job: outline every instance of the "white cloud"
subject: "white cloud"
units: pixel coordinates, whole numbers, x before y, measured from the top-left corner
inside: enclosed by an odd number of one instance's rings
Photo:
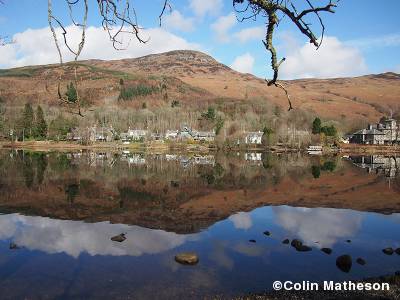
[[[194,18],[185,18],[178,10],[174,10],[171,14],[165,16],[163,20],[163,24],[164,24],[166,28],[174,29],[186,32],[193,31],[194,27]]]
[[[252,221],[251,217],[249,213],[241,212],[238,213],[233,215],[229,217],[229,220],[233,222],[235,228],[238,229],[244,229],[246,230],[251,228],[252,226]]]
[[[372,49],[373,48],[392,47],[399,46],[400,44],[400,34],[387,34],[389,35],[385,35],[376,37],[363,38],[346,41],[345,44],[354,47],[360,48],[366,50]]]
[[[141,34],[144,39],[149,38],[147,44],[141,44],[134,38],[130,35],[125,35],[126,50],[118,51],[113,48],[108,36],[106,32],[100,27],[88,27],[86,37],[86,44],[79,59],[104,59],[108,60],[115,59],[131,58],[174,50],[191,49],[196,50],[200,50],[200,46],[190,42],[161,28],[151,28],[142,31]],[[21,33],[18,33],[13,36],[15,43],[0,48],[0,68],[54,63],[58,63],[58,55],[49,28],[47,27],[40,29],[29,29]],[[80,31],[74,26],[67,26],[69,44],[76,46],[80,40]],[[66,61],[74,59],[72,54],[67,51],[65,46],[63,46],[63,51]],[[60,31],[58,28],[59,38],[61,40]],[[130,37],[132,39],[129,43]]]
[[[304,78],[310,78],[314,77],[319,78],[327,78],[351,76],[359,75],[364,73],[368,70],[364,59],[360,51],[356,48],[344,44],[335,37],[325,37],[324,41],[320,49],[316,50],[312,44],[308,43],[300,48],[289,50],[289,55],[287,55],[286,60],[280,67],[281,77],[285,79]]]
[[[234,61],[230,67],[235,70],[242,73],[252,73],[254,65],[255,60],[253,56],[249,53],[244,53],[246,54],[236,57]]]
[[[239,42],[244,43],[245,43],[252,40],[263,40],[265,37],[266,31],[265,27],[259,26],[257,27],[252,27],[241,30],[238,32],[234,34],[235,38],[239,40]]]
[[[223,7],[223,0],[190,0],[190,7],[193,11],[196,16],[202,17],[206,15],[207,14],[216,15],[220,12]]]
[[[231,38],[229,34],[230,29],[238,22],[234,13],[227,14],[229,15],[219,17],[216,21],[215,23],[211,24],[211,28],[214,32],[216,38],[218,42],[224,43],[229,42]]]

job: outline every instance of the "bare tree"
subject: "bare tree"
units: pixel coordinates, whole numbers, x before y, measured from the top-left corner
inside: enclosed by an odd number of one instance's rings
[[[242,22],[246,20],[254,20],[258,17],[266,19],[266,35],[263,41],[266,50],[270,52],[271,58],[270,65],[273,71],[273,78],[270,80],[266,80],[268,86],[275,86],[283,89],[286,94],[289,106],[289,110],[293,109],[289,93],[282,83],[278,82],[279,69],[285,58],[278,60],[278,56],[275,48],[273,44],[273,39],[275,30],[282,20],[286,17],[294,24],[300,32],[308,38],[310,42],[318,49],[322,44],[325,31],[325,27],[322,18],[320,14],[324,12],[334,13],[334,8],[338,5],[332,0],[319,0],[326,3],[321,6],[315,6],[311,0],[233,0],[233,7],[238,16],[238,20]],[[141,43],[147,43],[146,39],[142,38],[140,32],[142,28],[138,24],[136,12],[132,4],[133,0],[97,0],[97,7],[101,20],[102,27],[107,31],[110,40],[116,50],[124,50],[122,34],[128,34],[134,37]],[[85,31],[87,26],[88,0],[64,0],[69,10],[71,21],[75,26],[80,28],[82,33],[81,38],[76,51],[68,43],[66,27],[62,23],[53,13],[52,4],[52,0],[48,0],[48,20],[62,65],[63,59],[59,40],[55,30],[54,23],[58,25],[62,31],[63,41],[67,48],[74,56],[74,61],[77,62],[85,43]],[[321,36],[319,39],[314,32],[307,18],[311,15],[315,17],[321,29]],[[84,16],[82,22],[77,22],[73,15],[73,9],[82,3],[83,1]],[[171,9],[170,0],[163,0],[163,3],[159,18],[160,27],[162,24],[162,18],[166,11]],[[64,102],[68,103],[68,99],[62,96],[59,88],[59,98]],[[299,11],[300,4],[308,6],[304,9]],[[79,96],[76,105],[77,105],[80,113]],[[76,74],[76,66],[75,69],[75,82],[77,85]]]

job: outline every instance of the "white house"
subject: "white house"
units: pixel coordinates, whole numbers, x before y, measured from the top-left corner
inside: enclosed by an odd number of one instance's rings
[[[178,136],[179,132],[178,130],[167,130],[165,135],[165,139],[170,140],[176,140]]]
[[[245,137],[245,143],[248,144],[262,144],[262,142],[263,132],[259,131],[257,132],[248,132]]]
[[[127,132],[121,134],[121,140],[124,142],[137,141],[141,141],[145,140],[148,134],[148,132],[147,130],[135,129],[131,129],[129,128]]]

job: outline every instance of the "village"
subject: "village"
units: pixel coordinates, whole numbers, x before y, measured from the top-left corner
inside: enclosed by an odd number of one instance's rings
[[[168,130],[164,133],[156,132],[152,132],[146,129],[134,129],[128,128],[128,130],[119,134],[111,127],[93,126],[83,129],[73,128],[67,135],[67,141],[83,143],[105,142],[120,141],[124,144],[127,145],[131,143],[141,143],[149,141],[168,142],[193,142],[212,143],[215,141],[216,135],[215,131],[200,131],[184,126],[179,130]],[[261,145],[264,133],[261,130],[256,132],[244,132],[242,138],[237,140],[237,144],[246,144]]]

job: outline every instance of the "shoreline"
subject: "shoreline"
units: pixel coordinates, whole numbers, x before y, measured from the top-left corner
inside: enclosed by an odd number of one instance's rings
[[[303,148],[279,147],[275,146],[263,147],[257,146],[251,147],[219,148],[214,144],[208,143],[168,143],[155,141],[151,142],[125,144],[117,142],[98,142],[88,145],[83,145],[78,143],[62,141],[61,142],[53,141],[30,141],[20,142],[0,141],[0,149],[28,150],[37,151],[80,151],[84,150],[105,151],[135,151],[139,152],[154,151],[159,151],[163,152],[167,151],[198,152],[213,152],[221,150],[228,152],[257,152],[280,153],[292,153],[296,152],[307,153],[307,149]],[[342,154],[345,155],[388,155],[392,154],[395,155],[400,154],[400,145],[371,145],[349,144],[340,144],[339,148],[334,149],[330,148],[324,148],[322,155]]]

